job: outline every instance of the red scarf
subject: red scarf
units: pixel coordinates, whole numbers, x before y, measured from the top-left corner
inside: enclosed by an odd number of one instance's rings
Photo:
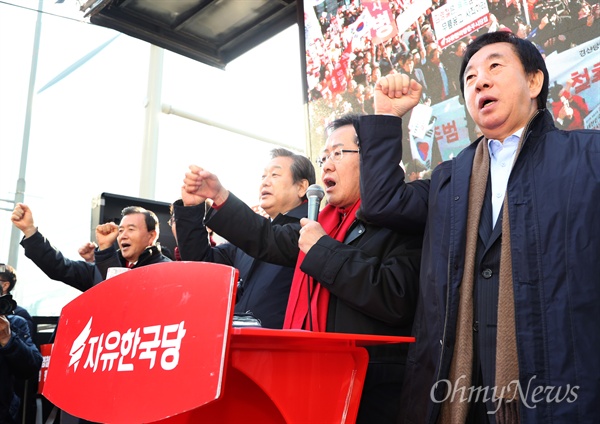
[[[291,286],[283,329],[310,329],[310,324],[307,319],[308,315],[308,291],[309,277],[299,269],[305,257],[304,253],[300,252],[298,258]],[[328,235],[343,243],[347,232],[354,220],[361,203],[360,198],[352,207],[344,209],[326,205],[319,214],[319,222]],[[326,328],[327,314],[330,294],[328,290],[316,282],[311,278],[310,285],[312,322],[314,331],[324,332]]]

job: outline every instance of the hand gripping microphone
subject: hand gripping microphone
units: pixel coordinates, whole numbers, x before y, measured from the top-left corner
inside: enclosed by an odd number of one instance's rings
[[[314,185],[309,186],[307,190],[306,195],[308,199],[308,214],[307,218],[314,221],[318,221],[318,216],[319,212],[320,204],[325,194],[323,188],[317,184],[312,184]]]
[[[309,186],[307,190],[306,195],[308,199],[308,214],[307,218],[314,221],[318,221],[318,216],[319,212],[320,204],[325,194],[323,188],[317,184],[312,184],[314,185]],[[312,292],[311,288],[313,284],[311,281],[312,280],[311,276],[307,274],[308,282],[307,287],[308,309],[308,314],[307,318],[309,323],[309,330],[313,332],[312,311],[311,304]]]

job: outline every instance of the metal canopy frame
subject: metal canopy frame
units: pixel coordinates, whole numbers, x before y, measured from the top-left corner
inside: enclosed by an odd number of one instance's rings
[[[112,0],[99,0],[90,5],[84,5],[87,9],[85,13],[93,24],[110,28],[217,68],[224,69],[229,62],[297,22],[299,18],[298,13],[297,0]]]

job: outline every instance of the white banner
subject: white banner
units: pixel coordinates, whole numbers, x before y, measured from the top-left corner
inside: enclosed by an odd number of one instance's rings
[[[597,106],[592,110],[590,112],[584,119],[584,127],[587,129],[593,129],[600,130],[600,105],[598,106]]]
[[[555,82],[564,86],[568,80],[573,80],[572,93],[580,96],[584,98],[590,111],[595,108],[600,104],[600,37],[599,37],[560,53],[556,53],[552,54],[546,58],[546,64],[549,72],[551,88]]]
[[[415,0],[401,13],[397,16],[396,22],[397,28],[399,33],[403,32],[410,28],[413,23],[424,13],[432,6],[432,0]],[[404,2],[405,4],[409,2]]]
[[[488,6],[486,0],[449,0],[445,5],[438,8],[432,12],[433,25],[436,37],[441,48],[443,48],[449,45],[467,35],[475,31],[489,22],[488,16],[489,12]]]

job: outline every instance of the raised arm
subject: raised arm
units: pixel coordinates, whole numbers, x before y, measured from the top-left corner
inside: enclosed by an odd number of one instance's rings
[[[418,103],[422,88],[417,82],[402,74],[394,74],[380,79],[376,85],[375,94],[375,115],[361,117],[356,127],[360,145],[361,193],[363,214],[367,221],[405,233],[423,233],[427,217],[429,185],[429,180],[420,180],[410,183],[405,183],[405,174],[400,164],[402,157],[402,125],[401,118]]]
[[[231,243],[256,259],[280,265],[294,267],[297,261],[299,251],[298,243],[300,224],[296,223],[281,225],[272,225],[269,219],[259,215],[232,193],[229,193],[227,201],[217,210],[212,209],[208,211],[205,223],[218,234],[226,239]]]
[[[67,258],[57,249],[39,232],[34,224],[32,213],[29,207],[18,202],[13,212],[11,219],[15,226],[23,232],[24,236],[21,244],[25,250],[25,255],[30,259],[50,278],[54,280],[60,281],[82,291],[92,287],[96,283],[102,280],[94,265],[83,261],[73,261]]]
[[[213,207],[207,213],[203,223],[235,246],[254,258],[284,266],[295,266],[299,252],[298,241],[300,224],[272,225],[270,220],[255,213],[252,209],[222,186],[217,176],[197,166],[192,165],[185,176],[183,189],[190,195],[196,196],[200,199],[213,199]]]

